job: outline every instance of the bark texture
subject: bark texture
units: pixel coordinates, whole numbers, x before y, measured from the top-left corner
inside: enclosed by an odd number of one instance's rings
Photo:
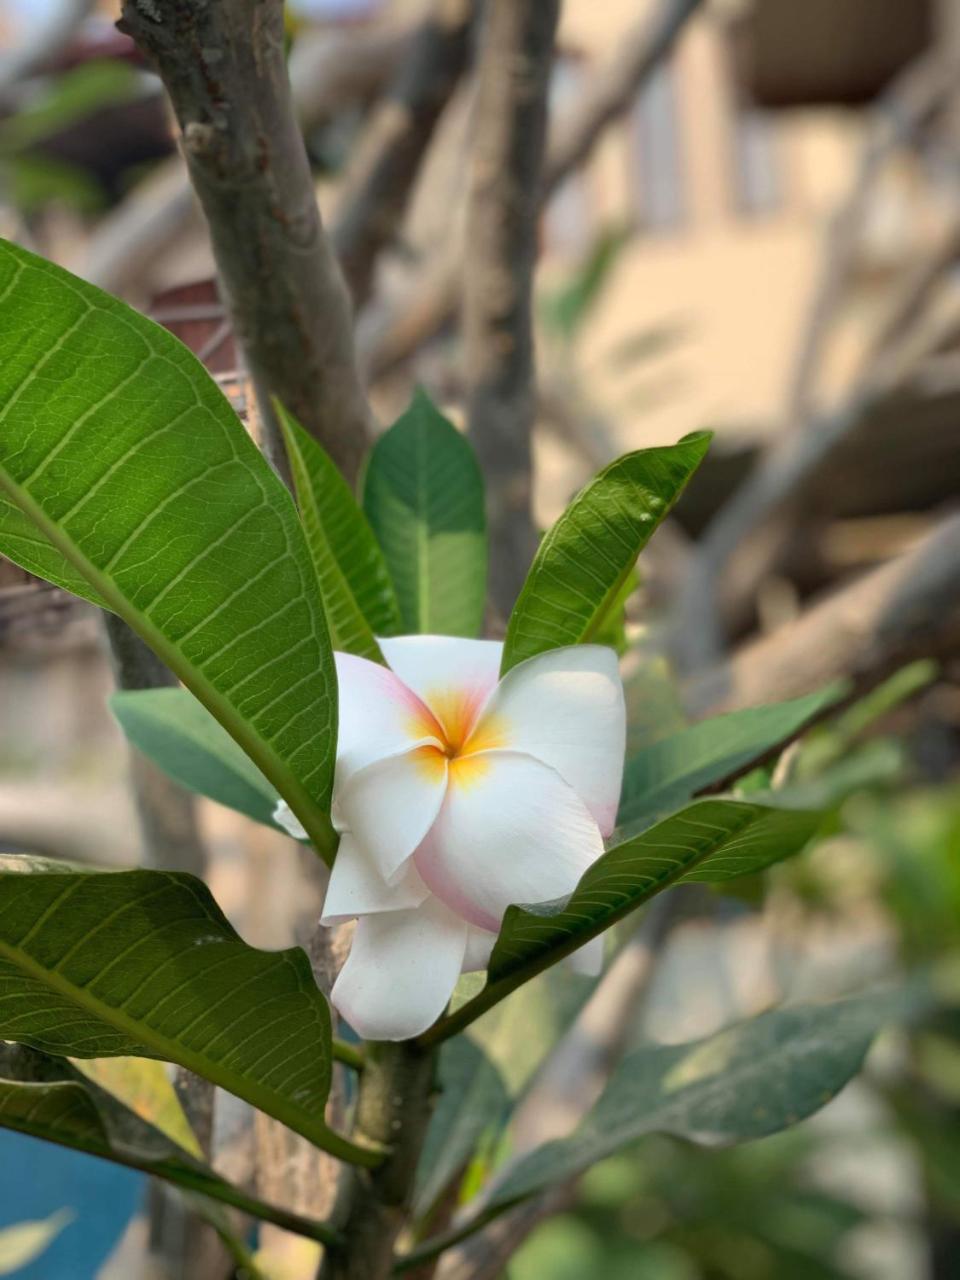
[[[282,0],[224,0],[201,4],[191,0],[123,0],[121,28],[130,34],[161,75],[177,116],[190,177],[208,221],[216,261],[232,316],[257,392],[265,423],[274,422],[269,396],[276,395],[323,445],[349,478],[355,477],[368,437],[369,415],[355,360],[349,298],[319,216],[310,167],[293,107],[286,67]],[[274,425],[271,452],[278,461],[277,434]]]
[[[463,320],[467,390],[468,430],[486,479],[491,560],[490,587],[493,607],[503,620],[508,617],[537,546],[531,508],[532,486],[531,438],[536,406],[532,311],[532,292],[547,119],[547,98],[559,5],[558,0],[490,0],[481,58],[466,233],[470,251],[465,263]]]

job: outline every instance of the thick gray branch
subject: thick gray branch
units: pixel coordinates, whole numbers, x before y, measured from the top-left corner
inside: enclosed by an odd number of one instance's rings
[[[204,5],[185,0],[123,0],[123,26],[155,65],[167,88],[182,132],[182,144],[191,177],[208,222],[217,265],[266,422],[272,422],[269,394],[277,395],[327,449],[349,478],[355,476],[368,435],[368,410],[357,372],[348,296],[320,220],[310,168],[292,104],[285,60],[282,0],[224,0]]]
[[[333,242],[349,286],[355,307],[359,309],[370,295],[376,261],[381,251],[395,239],[416,177],[438,121],[468,63],[471,28],[477,0],[435,0],[412,40],[408,53],[382,102],[376,107],[349,168],[334,225]]]
[[[532,292],[543,154],[546,137],[547,99],[559,0],[490,0],[480,66],[466,233],[471,250],[465,262],[463,321],[467,386],[468,430],[486,478],[491,554],[491,594],[494,607],[503,619],[509,616],[537,543],[531,510],[532,470],[531,437],[536,405],[532,321]]]

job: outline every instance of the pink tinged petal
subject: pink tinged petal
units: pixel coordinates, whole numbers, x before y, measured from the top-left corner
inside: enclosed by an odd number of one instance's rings
[[[393,672],[381,665],[353,655],[335,653],[339,699],[339,726],[337,760],[337,787],[343,786],[353,772],[373,762],[426,741],[437,743],[435,722],[422,703]]]
[[[286,801],[281,799],[277,801],[273,813],[273,820],[280,826],[293,838],[299,840],[307,840],[307,832]]]
[[[597,977],[601,972],[603,967],[604,953],[604,939],[602,935],[585,943],[567,958],[567,962],[574,972],[589,977]]]
[[[470,926],[468,930],[467,945],[463,963],[463,972],[472,972],[487,969],[497,934]]]
[[[351,834],[347,833],[342,837],[331,874],[324,903],[321,925],[334,925],[360,915],[415,908],[425,900],[429,892],[411,863],[394,886],[388,885]]]
[[[427,834],[440,809],[447,785],[448,763],[446,756],[435,747],[422,747],[413,751],[382,759],[352,774],[336,796],[334,820],[342,830],[350,832],[354,840],[384,880],[391,882]]]
[[[626,719],[624,696],[615,651],[598,645],[581,645],[552,650],[522,662],[508,672],[486,706],[474,734],[482,747],[494,735],[500,747],[525,752],[556,770],[586,804],[604,835],[609,835],[615,824],[621,788],[625,749]]]
[[[376,1040],[404,1040],[424,1032],[441,1015],[460,977],[467,939],[467,926],[434,898],[428,898],[419,908],[360,917],[348,958],[331,992],[334,1006],[362,1038]]]
[[[452,742],[460,744],[498,681],[503,646],[501,642],[442,636],[408,636],[381,640],[379,644],[389,665],[408,688],[418,695],[440,721]]]
[[[474,926],[497,933],[508,904],[535,903],[569,895],[586,869],[604,852],[599,828],[583,802],[554,770],[525,754],[503,751],[489,751],[451,761],[448,790],[439,815],[413,858],[421,877],[435,895]]]

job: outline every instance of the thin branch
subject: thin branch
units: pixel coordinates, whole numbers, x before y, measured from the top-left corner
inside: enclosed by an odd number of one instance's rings
[[[428,14],[419,27],[383,101],[375,109],[348,170],[331,236],[357,310],[369,299],[378,255],[394,241],[407,206],[408,199],[439,118],[467,66],[476,0],[433,0]]]
[[[954,654],[960,641],[960,514],[942,520],[916,547],[817,601],[796,621],[738,649],[728,662],[704,674],[686,688],[688,704],[698,715],[799,696],[824,686],[840,676],[850,676],[858,693],[871,688],[898,667],[916,658]]]
[[[532,433],[536,404],[532,322],[532,297],[543,152],[546,138],[547,98],[560,0],[489,0],[479,79],[466,232],[471,251],[465,263],[463,321],[467,386],[468,431],[486,480],[491,559],[490,590],[494,610],[507,619],[538,544],[532,516]]]
[[[703,0],[662,0],[651,19],[639,23],[623,37],[618,54],[596,70],[572,114],[561,121],[549,144],[540,197],[541,207],[572,172],[587,159],[602,134],[633,103],[635,96],[662,60],[667,57],[688,20],[699,8]],[[446,244],[415,279],[386,324],[373,333],[362,360],[374,378],[385,375],[403,363],[420,346],[441,331],[456,313],[464,249],[458,241]]]
[[[348,477],[355,477],[368,438],[369,414],[357,371],[348,296],[320,220],[310,167],[293,107],[286,66],[282,0],[225,0],[201,6],[186,0],[123,0],[121,25],[156,66],[166,86],[179,122],[189,173],[209,224],[213,249],[237,334],[255,385],[264,422],[273,425],[272,394],[282,401],[316,436]],[[280,460],[279,432],[271,431],[273,460]]]

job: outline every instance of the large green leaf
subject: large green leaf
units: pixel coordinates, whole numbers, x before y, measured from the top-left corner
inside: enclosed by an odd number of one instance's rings
[[[622,827],[654,818],[688,802],[697,791],[730,778],[754,760],[797,732],[807,721],[837,700],[842,690],[836,685],[824,690],[783,703],[735,711],[692,726],[650,745],[626,761],[618,822]]]
[[[108,610],[109,605],[75,567],[52,543],[40,533],[35,523],[30,519],[8,498],[0,491],[0,549],[4,555],[34,575]]]
[[[111,708],[130,742],[179,784],[267,825],[275,826],[273,814],[279,795],[245,753],[189,691],[180,687],[116,692],[110,699]]]
[[[829,1102],[859,1070],[875,1033],[885,1022],[898,1017],[922,1015],[931,1005],[931,995],[907,990],[879,993],[817,1005],[778,1008],[693,1043],[670,1046],[645,1046],[626,1057],[613,1074],[595,1106],[572,1135],[541,1146],[504,1169],[451,1232],[428,1239],[399,1260],[396,1270],[403,1273],[421,1265],[514,1205],[551,1186],[564,1183],[621,1148],[653,1133],[669,1134],[704,1145],[730,1145],[763,1137],[793,1126]]]
[[[487,554],[483,485],[478,465],[469,443],[436,408],[423,390],[417,391],[409,408],[375,444],[366,469],[363,494],[364,509],[382,548],[397,592],[405,631],[475,637],[482,631],[485,605]]]
[[[96,873],[21,856],[0,855],[0,1036],[52,1054],[71,1057],[142,1056],[178,1063],[241,1097],[318,1144],[343,1155],[349,1145],[326,1128],[323,1112],[331,1075],[330,1017],[326,1001],[317,987],[306,955],[298,949],[269,953],[249,947],[236,934],[201,881],[187,875],[149,870]]]
[[[38,531],[114,611],[122,615],[221,722],[288,801],[321,850],[332,852],[333,840],[327,817],[336,743],[336,681],[316,575],[292,500],[246,434],[225,397],[196,359],[172,335],[118,301],[19,248],[0,242],[0,491],[36,525]],[[0,552],[27,563],[21,527],[6,541],[0,521]]]
[[[585,873],[570,898],[531,906],[509,906],[491,957],[486,986],[471,1000],[439,1023],[422,1037],[424,1043],[437,1042],[459,1030],[520,985],[610,927],[670,884],[698,882],[716,883],[758,871],[803,849],[821,822],[820,814],[717,799],[700,801],[608,851]]]
[[[0,1044],[0,1126],[149,1173],[190,1191],[203,1194],[321,1241],[335,1240],[335,1233],[323,1225],[265,1204],[220,1177],[205,1164],[68,1063],[18,1045]]]
[[[304,531],[322,589],[327,621],[334,648],[383,663],[384,659],[374,636],[394,636],[402,630],[399,607],[383,555],[367,520],[342,475],[324,450],[280,405],[276,405],[293,476]]]
[[[494,1189],[489,1204],[505,1206],[577,1174],[623,1146],[649,1133],[664,1133],[711,1145],[738,1143],[772,1134],[795,1124],[824,1105],[858,1072],[874,1034],[885,1021],[903,1012],[903,995],[891,994],[776,1009],[691,1044],[645,1047],[627,1056],[615,1072],[594,1108],[573,1135],[535,1150],[506,1173]]]
[[[584,642],[594,636],[648,540],[678,498],[707,451],[711,433],[697,431],[674,446],[646,449],[626,454],[603,470],[583,489],[543,539],[509,621],[502,662],[502,674],[525,659],[552,648]]]

